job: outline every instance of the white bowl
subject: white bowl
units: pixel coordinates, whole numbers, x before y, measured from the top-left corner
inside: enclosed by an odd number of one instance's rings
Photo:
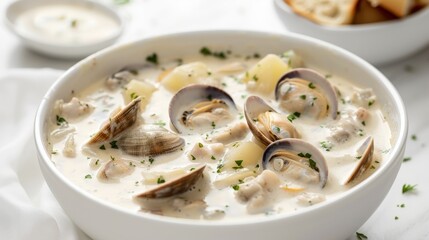
[[[287,35],[240,31],[208,31],[204,32],[182,33],[145,39],[125,45],[104,50],[85,59],[70,69],[53,85],[44,98],[37,113],[35,124],[35,139],[38,151],[40,166],[47,182],[58,201],[69,216],[83,231],[93,238],[106,240],[113,239],[203,239],[207,240],[230,239],[246,239],[251,240],[268,239],[272,240],[289,239],[345,239],[354,233],[371,215],[381,203],[394,181],[402,161],[407,131],[406,113],[401,98],[391,83],[381,73],[368,63],[348,52],[330,44],[303,36],[293,34]],[[197,54],[201,46],[232,50],[236,53],[243,55],[256,52],[261,54],[280,53],[288,49],[293,49],[302,56],[306,63],[318,66],[326,71],[345,78],[360,86],[373,88],[377,98],[391,124],[393,147],[383,163],[376,172],[359,184],[336,198],[293,213],[287,213],[261,218],[252,218],[241,220],[202,221],[179,219],[133,212],[104,201],[79,188],[63,175],[59,171],[51,161],[47,140],[47,123],[55,100],[71,98],[71,90],[79,91],[90,84],[115,72],[128,65],[137,65],[143,61],[142,57],[156,52],[160,59],[171,59],[192,54]]]
[[[18,36],[26,47],[42,54],[57,58],[72,59],[82,58],[87,56],[113,44],[123,32],[123,19],[112,9],[103,4],[88,0],[20,0],[12,2],[7,8],[4,21],[11,31]],[[52,4],[67,4],[83,6],[99,12],[105,15],[118,24],[118,28],[112,34],[95,42],[74,45],[57,42],[48,42],[34,36],[25,31],[20,30],[17,26],[16,23],[17,18],[23,13],[36,7],[51,5]]]
[[[356,25],[339,26],[337,27],[319,25],[299,15],[295,14],[289,6],[282,0],[274,0],[277,6],[278,15],[282,18],[285,25],[290,31],[314,37],[335,44],[348,50],[363,58],[373,64],[384,64],[392,62],[411,55],[429,44],[429,32],[427,24],[429,23],[429,7],[428,7],[401,20],[395,20],[387,22]]]

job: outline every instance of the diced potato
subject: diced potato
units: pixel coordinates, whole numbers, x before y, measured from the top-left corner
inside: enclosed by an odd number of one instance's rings
[[[260,168],[261,166],[262,155],[264,150],[260,146],[254,142],[249,141],[247,142],[243,142],[235,143],[225,156],[223,162],[223,170],[234,170],[241,167],[246,168],[253,170],[258,170],[257,164]],[[235,161],[242,161],[241,163]],[[240,163],[240,166],[237,164]]]
[[[140,96],[142,98],[141,103],[141,109],[143,110],[148,103],[150,99],[152,94],[156,89],[156,87],[149,83],[141,81],[136,80],[131,80],[125,87],[125,91],[124,89],[123,93],[124,102],[127,104],[134,99]]]
[[[175,170],[160,172],[146,172],[142,173],[144,178],[143,182],[146,184],[158,184],[159,179],[161,179],[166,182],[173,180],[182,176],[186,174],[186,171],[183,169],[175,169]]]
[[[281,58],[276,55],[272,54],[268,54],[247,72],[244,74],[243,82],[247,83],[248,88],[251,90],[257,91],[265,94],[269,94],[274,92],[276,84],[282,75],[290,69],[287,63],[284,62]]]
[[[225,172],[217,176],[214,182],[213,181],[214,186],[218,189],[222,189],[233,185],[238,184],[246,178],[249,177],[255,176],[257,175],[257,171],[255,171],[245,168],[232,172]]]
[[[199,62],[194,62],[188,64],[182,65],[177,67],[162,79],[161,84],[166,88],[171,91],[175,92],[186,86],[190,84],[197,83],[210,75],[210,72],[206,64]]]

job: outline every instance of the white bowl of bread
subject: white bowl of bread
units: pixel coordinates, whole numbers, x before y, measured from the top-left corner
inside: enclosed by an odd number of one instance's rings
[[[429,44],[429,32],[425,23],[429,22],[429,0],[309,0],[275,0],[279,14],[284,19],[284,23],[289,30],[333,43],[349,50],[374,64],[386,64],[411,55]]]

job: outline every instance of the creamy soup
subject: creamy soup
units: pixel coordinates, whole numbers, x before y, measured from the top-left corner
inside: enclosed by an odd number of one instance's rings
[[[58,100],[53,111],[50,138],[52,149],[51,159],[59,170],[75,184],[99,198],[137,212],[192,219],[236,219],[292,212],[332,199],[351,188],[375,171],[383,162],[384,156],[391,146],[391,134],[389,126],[372,90],[356,86],[332,72],[327,73],[315,66],[306,66],[305,61],[292,51],[281,54],[239,56],[229,52],[217,52],[203,47],[200,55],[171,61],[158,58],[156,54],[150,55],[140,68],[125,68],[93,84],[70,99]]]
[[[102,41],[111,37],[119,31],[119,25],[117,21],[110,16],[89,5],[66,3],[57,3],[59,4],[42,5],[25,11],[17,17],[16,22],[17,30],[29,37],[46,43],[64,45],[73,45],[92,44]]]

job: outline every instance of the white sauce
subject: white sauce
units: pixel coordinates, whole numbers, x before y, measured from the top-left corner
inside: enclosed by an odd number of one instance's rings
[[[15,22],[17,30],[23,34],[34,39],[51,44],[68,45],[78,45],[91,44],[99,42],[109,38],[116,34],[119,29],[119,25],[117,21],[110,16],[97,9],[97,8],[79,4],[52,4],[50,5],[44,5],[33,8],[23,12],[18,16]]]
[[[320,146],[320,142],[326,140],[330,132],[326,126],[330,124],[336,125],[339,120],[313,120],[302,117],[293,122],[303,139],[317,147],[325,156],[329,170],[329,177],[325,188],[321,189],[316,186],[310,186],[302,192],[285,191],[281,190],[275,201],[274,205],[266,211],[258,214],[249,214],[246,209],[246,205],[239,202],[235,196],[234,191],[230,186],[219,190],[212,185],[218,174],[216,170],[220,159],[206,161],[189,159],[189,151],[199,142],[206,144],[206,134],[182,135],[186,142],[184,149],[173,153],[154,157],[155,161],[150,165],[148,157],[138,157],[126,155],[117,149],[111,149],[106,144],[107,150],[102,150],[97,147],[89,150],[85,145],[91,134],[97,132],[100,126],[116,108],[124,105],[121,89],[113,91],[106,90],[104,78],[75,96],[95,107],[92,113],[76,119],[67,119],[69,125],[75,128],[74,137],[77,151],[75,158],[68,158],[61,153],[67,137],[60,140],[50,139],[53,149],[52,160],[63,174],[77,185],[101,199],[139,212],[140,206],[131,200],[133,196],[153,187],[157,184],[145,184],[144,176],[148,177],[152,173],[184,168],[188,169],[204,161],[207,165],[204,180],[197,184],[195,191],[185,193],[180,198],[155,201],[155,205],[165,204],[162,208],[152,212],[177,217],[194,218],[202,218],[201,214],[194,215],[189,211],[176,211],[172,205],[183,206],[185,204],[182,198],[189,200],[204,200],[211,212],[205,214],[216,217],[217,213],[225,214],[225,218],[232,219],[254,217],[296,211],[308,206],[308,197],[312,198],[315,204],[319,201],[329,201],[345,191],[366,177],[378,168],[383,162],[385,151],[391,148],[390,140],[391,135],[389,125],[384,118],[380,107],[376,101],[367,108],[370,112],[370,118],[363,127],[365,136],[354,137],[345,143],[335,145],[329,152]],[[240,121],[245,122],[241,115],[243,111],[243,105],[247,96],[258,95],[265,98],[270,105],[277,108],[278,104],[271,96],[262,96],[255,92],[246,91],[246,85],[237,80],[244,76],[244,70],[237,74],[228,75],[216,73],[216,69],[233,62],[241,61],[249,68],[256,64],[257,59],[230,58],[225,61],[207,57],[184,58],[186,64],[197,60],[206,63],[213,72],[209,78],[218,82],[220,87],[230,94],[238,107],[240,113],[231,125]],[[141,116],[146,124],[163,122],[167,123],[165,127],[170,130],[168,111],[169,102],[174,94],[163,87],[157,80],[158,76],[161,72],[160,67],[149,66],[139,69],[139,74],[134,78],[152,83],[157,89],[153,94]],[[356,148],[369,135],[373,136],[375,140],[374,160],[370,169],[359,179],[352,184],[343,186],[344,180],[356,163]],[[106,182],[99,181],[96,176],[101,166],[109,161],[112,157],[130,161],[136,166],[130,175],[123,177],[118,181]],[[341,93],[341,98],[349,99],[358,88],[346,81],[334,75],[328,79]],[[357,106],[350,103],[343,104],[340,100],[339,105],[340,116],[344,112],[356,110]],[[241,142],[254,141],[251,132]],[[228,144],[226,148],[226,154],[234,148],[234,144]],[[53,123],[52,131],[59,128]],[[213,132],[221,131],[223,129],[217,128]]]

